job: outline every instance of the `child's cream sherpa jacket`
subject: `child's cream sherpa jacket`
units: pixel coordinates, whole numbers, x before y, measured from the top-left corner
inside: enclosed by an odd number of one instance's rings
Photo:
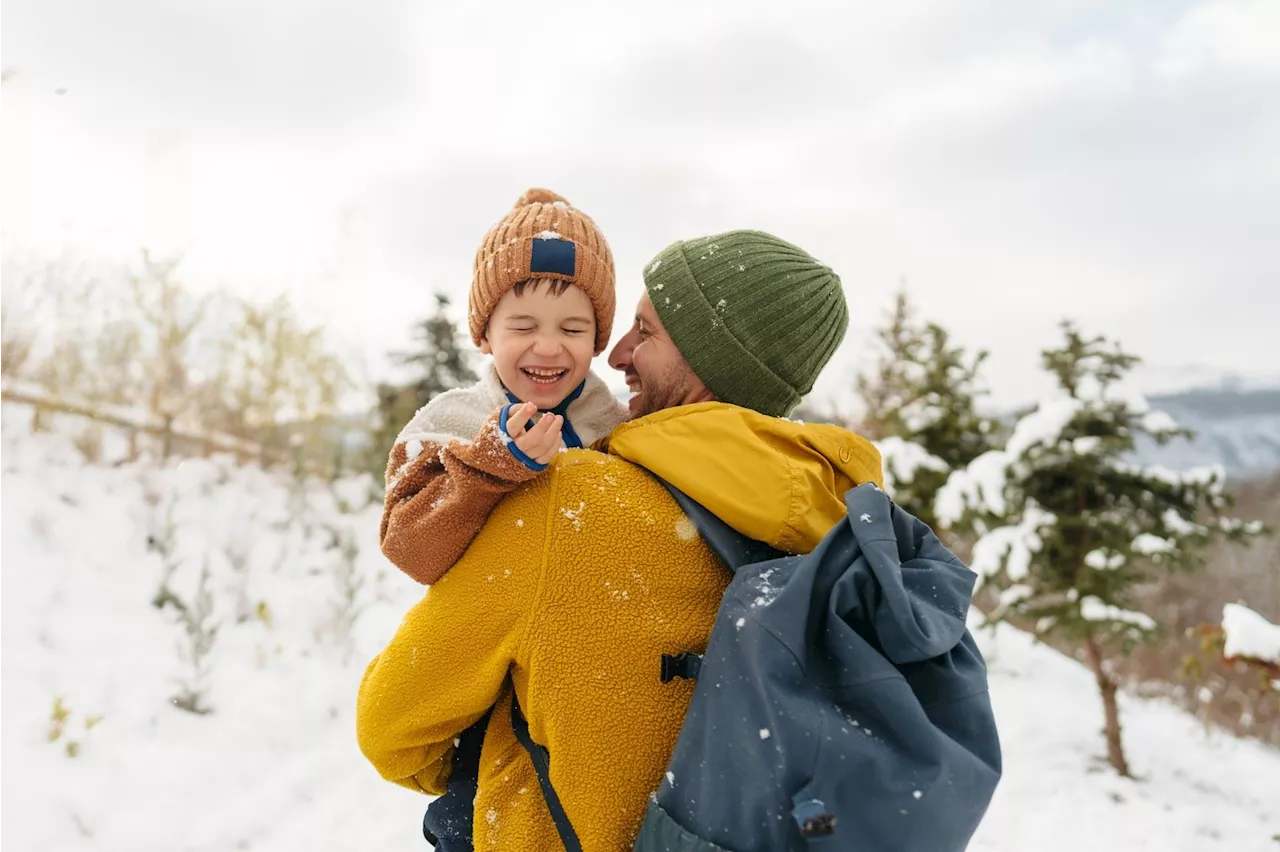
[[[419,582],[428,585],[438,581],[466,550],[496,504],[506,494],[539,473],[515,455],[500,415],[511,399],[491,364],[481,380],[472,386],[444,392],[418,411],[400,433],[390,454],[386,478],[386,497],[380,532],[381,550],[394,565]],[[588,447],[627,419],[627,408],[610,392],[601,379],[592,372],[586,378],[581,393],[556,412],[564,415],[566,445]]]

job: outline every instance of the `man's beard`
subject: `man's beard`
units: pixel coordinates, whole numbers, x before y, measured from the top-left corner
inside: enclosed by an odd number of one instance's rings
[[[685,396],[686,384],[677,370],[667,370],[646,380],[641,379],[641,391],[634,395],[629,405],[632,420],[641,418],[650,414],[683,404]],[[639,373],[633,374],[639,379]]]

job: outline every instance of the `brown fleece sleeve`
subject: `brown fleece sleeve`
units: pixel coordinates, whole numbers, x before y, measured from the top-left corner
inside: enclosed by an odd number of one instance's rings
[[[429,585],[439,580],[463,554],[503,496],[538,474],[510,452],[496,412],[484,425],[472,444],[457,440],[445,444],[427,443],[394,483],[391,477],[403,466],[408,454],[405,443],[396,444],[389,458],[387,490],[380,532],[381,550],[390,561],[419,583]]]

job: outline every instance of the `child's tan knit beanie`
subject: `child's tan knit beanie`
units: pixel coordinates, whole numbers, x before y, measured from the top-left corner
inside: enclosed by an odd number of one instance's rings
[[[493,309],[505,293],[519,283],[534,279],[564,280],[581,288],[591,300],[596,318],[595,353],[603,351],[609,342],[615,308],[615,273],[612,253],[602,233],[586,214],[572,207],[563,197],[546,189],[532,188],[524,193],[507,216],[489,230],[476,254],[469,300],[469,327],[474,344],[479,345]]]

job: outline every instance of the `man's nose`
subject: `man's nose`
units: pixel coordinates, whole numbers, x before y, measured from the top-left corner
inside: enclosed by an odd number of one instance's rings
[[[611,368],[624,372],[630,368],[632,362],[631,355],[634,348],[633,333],[629,332],[622,338],[609,354],[608,363]]]

